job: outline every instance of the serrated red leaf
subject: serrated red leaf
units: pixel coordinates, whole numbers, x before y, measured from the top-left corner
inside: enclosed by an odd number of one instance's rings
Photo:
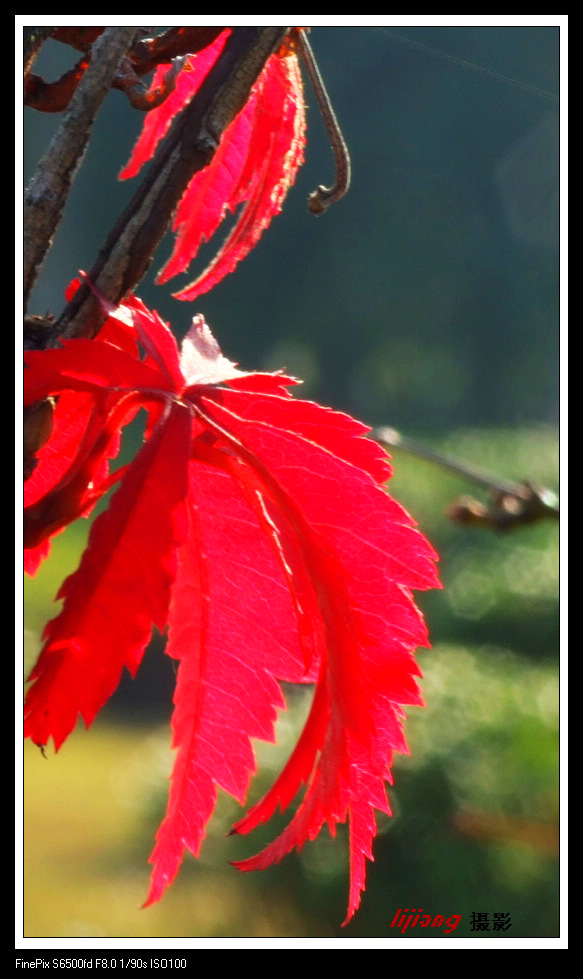
[[[122,472],[108,511],[96,519],[80,569],[62,586],[63,612],[46,628],[46,644],[33,672],[26,702],[26,733],[42,745],[51,737],[58,748],[81,715],[88,725],[117,685],[123,666],[135,673],[153,627],[169,627],[167,653],[179,661],[173,722],[175,758],[168,811],[157,836],[148,904],[158,899],[177,873],[185,847],[198,855],[219,787],[243,803],[256,766],[252,738],[274,739],[274,723],[284,703],[279,681],[317,684],[310,715],[293,754],[271,790],[234,828],[244,834],[289,805],[302,787],[305,793],[287,829],[259,855],[238,865],[245,870],[263,868],[316,836],[325,822],[333,834],[338,823],[349,820],[351,880],[347,921],[358,905],[375,830],[374,808],[389,812],[385,789],[395,751],[406,751],[403,705],[422,705],[414,648],[427,644],[426,628],[409,590],[437,586],[434,552],[406,513],[382,488],[391,471],[381,447],[366,437],[367,428],[347,415],[291,398],[287,387],[296,382],[279,374],[245,374],[224,357],[201,316],[196,318],[179,354],[167,326],[135,299],[110,314],[111,338],[119,326],[135,341],[69,341],[64,348],[30,356],[29,397],[58,392],[65,399],[79,399],[79,429],[86,428],[75,457],[72,434],[57,430],[53,452],[62,444],[67,462],[51,468],[49,441],[31,497],[34,508],[56,503],[73,485],[80,505],[90,499],[91,476],[101,466],[116,423],[123,424],[124,398],[150,412],[143,448]]]
[[[295,611],[278,562],[239,486],[229,474],[197,460],[190,465],[189,534],[178,555],[178,568],[169,619],[168,654],[180,660],[175,697],[173,745],[178,751],[173,771],[168,813],[157,835],[157,843],[151,859],[155,866],[148,902],[157,901],[178,870],[185,846],[198,856],[206,825],[216,803],[217,787],[226,790],[243,805],[250,780],[256,769],[251,737],[273,741],[277,709],[286,706],[276,678],[283,676],[300,680],[305,670],[295,627]],[[269,625],[278,622],[277,632]]]
[[[173,226],[177,236],[172,255],[157,277],[157,283],[163,283],[183,272],[190,266],[202,244],[213,236],[228,212],[232,213],[242,205],[232,230],[214,260],[194,282],[173,295],[180,299],[191,300],[211,289],[242,260],[255,245],[276,214],[280,212],[285,197],[303,160],[305,137],[305,113],[300,69],[295,53],[284,57],[274,53],[268,60],[252,91],[248,101],[223,134],[211,163],[193,176],[177,208]],[[202,81],[218,57],[226,39],[226,32],[206,49],[188,60],[190,69],[180,74],[175,92],[158,108],[148,113],[143,130],[130,161],[120,174],[121,179],[133,176],[153,154],[157,144],[166,132],[172,118],[196,93]],[[153,88],[159,85],[164,69],[159,69],[152,83]]]
[[[305,798],[288,829],[260,856],[237,865],[244,869],[260,869],[317,835],[325,821],[332,828],[350,816],[354,852],[349,915],[357,908],[363,879],[362,855],[368,856],[374,829],[373,805],[388,811],[382,783],[389,777],[393,750],[405,751],[400,704],[423,704],[413,676],[419,674],[410,649],[427,643],[426,631],[407,590],[435,585],[434,555],[401,508],[388,498],[370,475],[346,460],[361,455],[359,437],[331,440],[344,449],[344,459],[298,434],[303,414],[322,415],[323,431],[331,432],[329,413],[318,406],[286,402],[289,424],[284,428],[271,423],[271,414],[241,393],[222,392],[202,399],[206,419],[237,438],[244,447],[243,458],[265,482],[275,504],[288,520],[302,546],[304,564],[317,591],[325,645],[321,653],[322,666],[310,721],[290,765],[272,791],[235,829],[246,833],[273,814],[276,805],[285,806],[309,777]],[[348,522],[345,496],[338,493],[340,484],[351,500]],[[343,431],[343,416],[334,417],[337,432]]]
[[[170,404],[164,417],[137,456],[107,510],[93,523],[88,546],[78,570],[66,580],[57,597],[66,599],[62,612],[45,629],[45,647],[33,672],[25,706],[25,734],[36,743],[45,745],[52,736],[57,750],[74,726],[80,713],[88,727],[118,685],[124,665],[134,675],[155,625],[162,632],[166,623],[174,571],[175,551],[181,529],[179,509],[187,494],[183,473],[189,450],[191,415],[186,405]]]

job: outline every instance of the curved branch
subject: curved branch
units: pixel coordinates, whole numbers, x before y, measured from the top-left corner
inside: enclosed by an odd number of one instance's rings
[[[329,188],[320,185],[309,197],[308,207],[311,212],[317,215],[322,213],[344,196],[349,189],[351,177],[351,166],[349,153],[310,44],[304,29],[298,31],[298,48],[302,56],[324,120],[335,158],[336,174],[333,186]]]

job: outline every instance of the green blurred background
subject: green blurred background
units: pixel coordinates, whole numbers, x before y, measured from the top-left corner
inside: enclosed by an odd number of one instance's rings
[[[350,150],[354,178],[348,196],[321,218],[308,213],[305,200],[317,184],[332,181],[332,156],[310,87],[306,160],[282,210],[253,253],[212,292],[187,305],[152,280],[171,250],[171,238],[163,244],[138,294],[184,335],[194,312],[203,312],[226,354],[247,369],[285,369],[305,379],[301,394],[355,415],[368,423],[389,425],[499,475],[558,488],[559,327],[559,28],[547,27],[390,27],[314,27],[311,40]],[[25,744],[24,923],[27,937],[396,937],[390,924],[398,908],[423,908],[426,913],[463,916],[452,938],[471,937],[471,912],[511,914],[507,938],[544,938],[558,935],[558,531],[555,523],[525,527],[503,536],[450,524],[443,511],[461,492],[483,497],[473,485],[395,449],[391,492],[410,510],[441,555],[442,592],[418,597],[428,620],[434,648],[420,653],[427,710],[410,710],[407,730],[412,755],[397,758],[390,795],[394,818],[382,817],[361,909],[346,929],[340,929],[347,901],[347,851],[343,832],[332,842],[327,833],[268,872],[242,875],[228,863],[257,851],[273,832],[258,831],[255,840],[224,837],[241,809],[223,793],[199,860],[186,857],[178,879],[159,905],[140,911],[148,886],[147,858],[164,811],[171,760],[168,729],[174,672],[156,637],[135,682],[126,681],[88,733],[80,727],[55,757]],[[107,98],[29,312],[61,311],[65,286],[79,268],[88,269],[137,181],[117,182],[143,121],[118,91]],[[53,555],[25,590],[25,670],[34,663],[59,584],[76,566],[88,525],[83,521],[55,541]],[[265,791],[292,747],[308,705],[304,696],[290,689],[290,711],[282,717],[278,747],[258,745],[259,770],[249,802]],[[60,119],[25,110],[25,182],[29,179]],[[49,80],[76,60],[71,50],[49,41],[36,67]],[[218,246],[213,242],[177,287],[191,280]],[[417,928],[401,937],[423,941],[444,936]]]

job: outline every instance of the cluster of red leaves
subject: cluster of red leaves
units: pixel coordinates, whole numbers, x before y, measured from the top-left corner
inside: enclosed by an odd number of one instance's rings
[[[244,870],[265,868],[327,827],[349,820],[351,881],[347,921],[358,906],[375,829],[374,809],[390,812],[385,791],[394,751],[405,752],[403,704],[422,704],[414,648],[427,644],[426,628],[409,590],[437,587],[434,552],[403,509],[383,490],[391,471],[382,448],[366,437],[367,428],[348,416],[290,396],[294,380],[279,374],[244,373],[223,357],[202,316],[196,316],[180,352],[168,327],[134,297],[110,313],[97,339],[66,340],[60,348],[26,353],[25,404],[56,396],[53,431],[25,488],[26,569],[33,574],[48,552],[50,538],[92,507],[111,486],[118,484],[107,510],[95,519],[79,569],[61,587],[62,611],[45,629],[45,645],[32,674],[25,707],[25,732],[40,746],[52,738],[57,750],[81,716],[88,726],[118,685],[124,666],[135,675],[154,627],[168,635],[166,652],[179,662],[172,723],[175,758],[168,810],[157,836],[148,904],[158,899],[177,873],[185,848],[198,855],[219,786],[244,804],[255,761],[251,739],[273,740],[277,711],[285,706],[279,681],[316,684],[310,715],[290,759],[266,796],[234,827],[243,834],[287,808],[303,787],[303,797],[287,828],[261,854],[237,865]],[[177,245],[177,266],[216,228],[225,207],[246,199],[249,203],[222,256],[203,279],[207,289],[243,255],[283,197],[301,154],[297,100],[279,94],[278,67],[296,59],[275,57],[267,65],[269,83],[258,89],[252,112],[243,111],[227,133],[211,167],[194,178],[197,188],[178,213],[184,244]],[[142,407],[148,412],[144,442],[133,462],[110,473],[109,460],[118,454],[121,431]],[[291,104],[285,151],[274,121]],[[265,172],[260,175],[252,163],[256,142],[264,149]],[[237,166],[227,190],[226,173]]]
[[[194,175],[176,211],[174,225],[177,235],[173,253],[156,280],[160,284],[185,271],[193,260],[202,243],[209,240],[227,214],[242,205],[233,228],[216,257],[205,271],[193,282],[174,295],[178,299],[191,300],[213,288],[254,246],[274,215],[280,212],[286,195],[303,160],[305,113],[301,75],[297,56],[291,52],[288,56],[271,55],[259,77],[245,106],[226,130],[210,166]],[[142,132],[129,162],[119,175],[123,179],[135,176],[146,162],[150,160],[160,139],[165,135],[173,118],[193,96],[221,53],[229,33],[227,29],[208,48],[188,60],[188,70],[183,70],[178,77],[175,90],[160,107],[149,112]],[[171,66],[159,66],[152,81],[152,91],[161,86]]]
[[[394,750],[407,751],[402,731],[402,704],[421,704],[413,649],[426,643],[426,630],[409,590],[436,586],[433,551],[403,510],[381,488],[391,473],[382,449],[364,436],[367,428],[345,415],[290,397],[286,387],[296,382],[279,374],[241,373],[221,353],[202,317],[196,317],[179,353],[171,331],[136,298],[111,314],[98,340],[68,340],[61,348],[26,354],[25,403],[59,395],[54,434],[27,485],[26,528],[34,564],[47,538],[94,503],[111,484],[107,459],[116,453],[120,431],[142,405],[148,412],[147,438],[132,464],[113,474],[119,485],[106,512],[95,519],[80,567],[62,586],[63,610],[45,629],[45,646],[33,672],[26,702],[26,734],[39,744],[64,742],[80,714],[88,725],[117,686],[124,666],[135,675],[153,628],[168,630],[167,654],[179,661],[173,727],[176,756],[168,813],[158,833],[149,903],[159,898],[176,873],[185,847],[197,854],[220,786],[243,804],[255,764],[250,738],[273,739],[277,709],[285,706],[278,681],[317,682],[312,709],[296,749],[272,789],[235,828],[243,834],[289,804],[303,784],[305,796],[287,829],[262,854],[241,864],[242,869],[260,869],[316,836],[325,821],[331,830],[350,815],[351,882],[349,916],[358,905],[375,825],[373,807],[389,812],[385,791]]]

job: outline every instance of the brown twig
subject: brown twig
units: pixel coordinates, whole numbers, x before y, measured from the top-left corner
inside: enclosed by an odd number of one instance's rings
[[[131,52],[130,57],[135,70],[138,75],[147,74],[160,64],[168,63],[181,56],[197,53],[213,43],[216,39],[225,29],[224,27],[202,27],[182,27],[172,28],[156,37],[144,39],[137,42]]]
[[[88,58],[82,57],[73,68],[66,72],[55,82],[47,82],[40,76],[31,72],[27,74],[24,87],[24,105],[45,113],[58,113],[64,111],[68,106],[89,63]]]
[[[89,63],[88,57],[92,45],[105,28],[49,27],[44,29],[44,34],[35,33],[28,44],[29,56],[25,61],[24,105],[39,111],[53,113],[65,111]],[[161,64],[176,63],[176,59],[195,54],[213,42],[220,33],[224,31],[225,27],[183,27],[171,29],[155,38],[145,39],[142,35],[148,31],[140,27],[138,39],[129,50],[111,84],[115,88],[125,92],[134,108],[145,112],[158,106],[174,88],[174,77],[167,73],[161,86],[154,91],[146,92],[140,79]],[[48,37],[68,45],[85,54],[74,67],[52,82],[46,82],[41,76],[31,73],[30,68],[40,46]]]

